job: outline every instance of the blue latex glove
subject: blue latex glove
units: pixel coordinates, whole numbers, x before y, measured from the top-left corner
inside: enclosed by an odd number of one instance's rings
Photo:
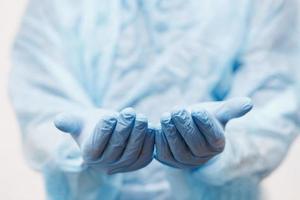
[[[252,104],[250,99],[246,98],[237,98],[226,101],[197,104],[185,109],[176,108],[172,113],[165,113],[161,119],[161,130],[156,131],[155,143],[156,141],[156,159],[162,163],[174,167],[182,169],[199,167],[206,162],[223,151],[225,146],[225,138],[224,131],[226,123],[231,119],[240,117],[244,115],[252,109]]]
[[[145,166],[151,162],[153,157],[154,143],[154,133],[150,130],[148,132],[148,123],[146,118],[140,115],[136,115],[135,111],[131,108],[127,108],[118,113],[105,110],[100,110],[84,113],[86,114],[66,114],[64,113],[57,116],[54,122],[56,127],[60,130],[64,132],[70,133],[73,138],[79,146],[82,154],[83,159],[87,165],[99,168],[110,174],[120,172],[126,172],[139,169]]]

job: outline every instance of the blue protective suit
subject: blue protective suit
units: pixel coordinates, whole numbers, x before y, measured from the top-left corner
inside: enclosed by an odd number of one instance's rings
[[[48,200],[149,199],[197,199],[202,200],[257,199],[259,195],[259,182],[277,166],[284,157],[297,132],[296,115],[298,104],[294,90],[294,77],[293,68],[299,64],[299,47],[297,35],[297,8],[294,0],[226,0],[222,1],[200,0],[118,0],[104,1],[94,0],[78,1],[56,0],[31,0],[29,4],[16,39],[13,51],[13,65],[10,81],[10,94],[21,127],[25,152],[30,165],[44,174]],[[163,112],[168,112],[176,105],[190,105],[206,101],[223,100],[239,96],[247,96],[253,100],[254,109],[244,117],[234,120],[227,125],[225,133],[226,141],[224,152],[198,169],[189,170],[173,169],[154,160],[144,168],[137,171],[112,175],[91,171],[84,166],[78,147],[69,135],[60,133],[53,125],[53,119],[58,113],[68,111],[83,111],[98,108],[105,108],[118,111],[126,107],[131,107],[148,117],[151,122],[158,123]]]

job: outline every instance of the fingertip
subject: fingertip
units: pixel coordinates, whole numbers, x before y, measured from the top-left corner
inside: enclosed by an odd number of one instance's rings
[[[135,115],[135,110],[131,107],[126,107],[128,108],[124,108],[121,112],[122,113],[126,115],[126,114],[129,115]]]
[[[71,134],[75,134],[79,132],[81,128],[81,124],[80,120],[76,117],[70,114],[62,113],[58,115],[57,115],[54,120],[54,124],[56,128],[63,132],[69,133]]]
[[[239,98],[234,99],[231,101],[235,101],[231,103],[233,103],[232,109],[233,108],[237,109],[236,110],[235,114],[233,114],[232,118],[241,117],[247,113],[253,108],[253,104],[252,100],[248,97],[241,97]]]
[[[109,128],[107,129],[112,129],[117,123],[117,119],[113,116],[104,116],[102,120],[104,124],[104,127]]]
[[[127,119],[131,119],[136,117],[136,114],[134,109],[130,107],[124,109],[120,112],[123,117]]]
[[[207,111],[203,109],[198,109],[200,110],[195,111],[197,110],[193,110],[191,114],[193,118],[194,118],[202,122],[206,122],[208,119],[209,118],[208,113]]]
[[[232,119],[241,117],[248,113],[253,107],[253,104],[251,99],[247,97],[238,97],[226,101],[221,108],[221,109],[216,112],[216,116],[219,121],[224,125],[229,121]]]
[[[171,116],[175,123],[184,123],[187,119],[189,115],[187,110],[185,109],[181,109],[183,108],[175,110],[174,109],[171,113]]]
[[[168,112],[164,112],[166,113],[163,113],[160,119],[161,124],[165,124],[170,122],[171,120],[171,114]]]
[[[148,123],[148,120],[146,116],[142,114],[137,114],[136,117],[136,121],[140,123]]]
[[[243,109],[245,113],[247,113],[252,110],[253,106],[254,106],[252,100],[249,98],[244,104],[243,108],[241,109]]]
[[[136,119],[135,120],[135,126],[134,124],[135,129],[139,130],[139,134],[141,130],[143,132],[147,130],[148,124],[148,120],[145,116],[141,115],[137,115]]]
[[[178,107],[174,109],[173,109],[171,113],[172,117],[180,116],[179,117],[185,116],[186,112],[187,113],[186,109]]]
[[[54,119],[54,123],[55,127],[64,132],[67,132],[65,120],[66,116],[65,118],[64,114],[61,114],[57,115]]]
[[[239,97],[232,99],[231,102],[236,105],[238,106],[239,104],[240,106],[241,107],[243,111],[247,111],[247,112],[251,110],[253,106],[253,103],[251,98],[247,97]]]
[[[112,119],[116,119],[117,120],[120,114],[121,113],[115,112],[107,112],[109,113],[105,113],[104,117],[108,119],[111,118]]]

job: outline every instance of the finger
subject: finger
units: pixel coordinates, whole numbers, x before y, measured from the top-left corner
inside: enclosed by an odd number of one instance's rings
[[[129,108],[125,109],[120,112],[120,116],[116,125],[115,129],[101,158],[101,163],[105,164],[109,164],[114,162],[118,160],[121,156],[127,144],[127,142],[132,130],[135,118],[135,113],[133,109],[132,108]]]
[[[54,125],[55,125],[57,129],[61,130],[62,132],[69,133],[72,135],[76,135],[80,133],[83,125],[83,120],[79,117],[73,114],[69,113],[62,113],[58,115],[57,115],[54,120]]]
[[[225,138],[223,128],[219,122],[208,112],[204,109],[200,109],[202,110],[192,111],[192,117],[194,121],[198,128],[205,137],[206,141],[207,141],[214,152],[222,152],[224,148],[225,144]]]
[[[120,159],[116,162],[114,164],[115,167],[112,167],[112,171],[113,170],[130,166],[133,163],[137,160],[140,154],[141,149],[142,149],[145,137],[147,133],[148,125],[147,120],[146,118],[142,116],[138,116],[135,121],[135,123],[128,142],[126,147]]]
[[[118,169],[110,171],[109,173],[114,174],[112,173],[127,172],[137,170],[142,168],[148,165],[153,159],[154,146],[155,138],[155,132],[158,130],[152,129],[148,129],[148,131],[145,136],[145,138],[142,149],[137,160],[131,165],[125,168]]]
[[[207,156],[207,146],[205,138],[200,132],[194,123],[190,114],[190,113],[183,109],[176,109],[178,110],[172,112],[172,119],[177,129],[193,154],[194,155],[199,157],[203,157]]]
[[[171,151],[169,145],[165,136],[162,132],[161,130],[157,131],[156,130],[155,141],[156,147],[156,151],[155,158],[160,162],[168,166],[178,168],[180,169],[193,168],[197,166],[192,166],[187,164],[183,164],[175,160]]]
[[[175,159],[176,160],[184,164],[194,164],[199,162],[199,159],[191,153],[190,149],[189,149],[184,140],[176,128],[171,119],[171,115],[169,113],[165,113],[161,119],[161,123],[162,131],[166,138],[169,145],[171,151]]]
[[[114,129],[117,123],[117,119],[113,117],[107,116],[101,120],[97,123],[92,133],[84,143],[83,147],[82,145],[82,150],[83,158],[86,162],[92,164],[93,162],[97,162],[97,161],[101,156],[108,142],[112,135]]]
[[[253,107],[253,105],[251,99],[246,97],[243,97],[239,98],[234,98],[226,101],[222,103],[221,107],[217,110],[215,114],[217,119],[219,120],[222,125],[226,125],[227,122],[232,119],[241,117],[243,116],[250,111]]]

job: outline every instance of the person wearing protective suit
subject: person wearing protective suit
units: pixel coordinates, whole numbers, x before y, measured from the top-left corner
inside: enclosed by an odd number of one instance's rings
[[[297,117],[298,103],[294,89],[295,83],[293,69],[298,63],[299,52],[297,12],[296,1],[292,0],[241,0],[237,1],[181,0],[172,1],[166,0],[120,0],[104,1],[30,0],[13,48],[13,67],[11,73],[9,91],[22,131],[25,154],[31,166],[44,174],[48,200],[150,199],[251,200],[260,198],[259,182],[279,165],[297,134]]]

